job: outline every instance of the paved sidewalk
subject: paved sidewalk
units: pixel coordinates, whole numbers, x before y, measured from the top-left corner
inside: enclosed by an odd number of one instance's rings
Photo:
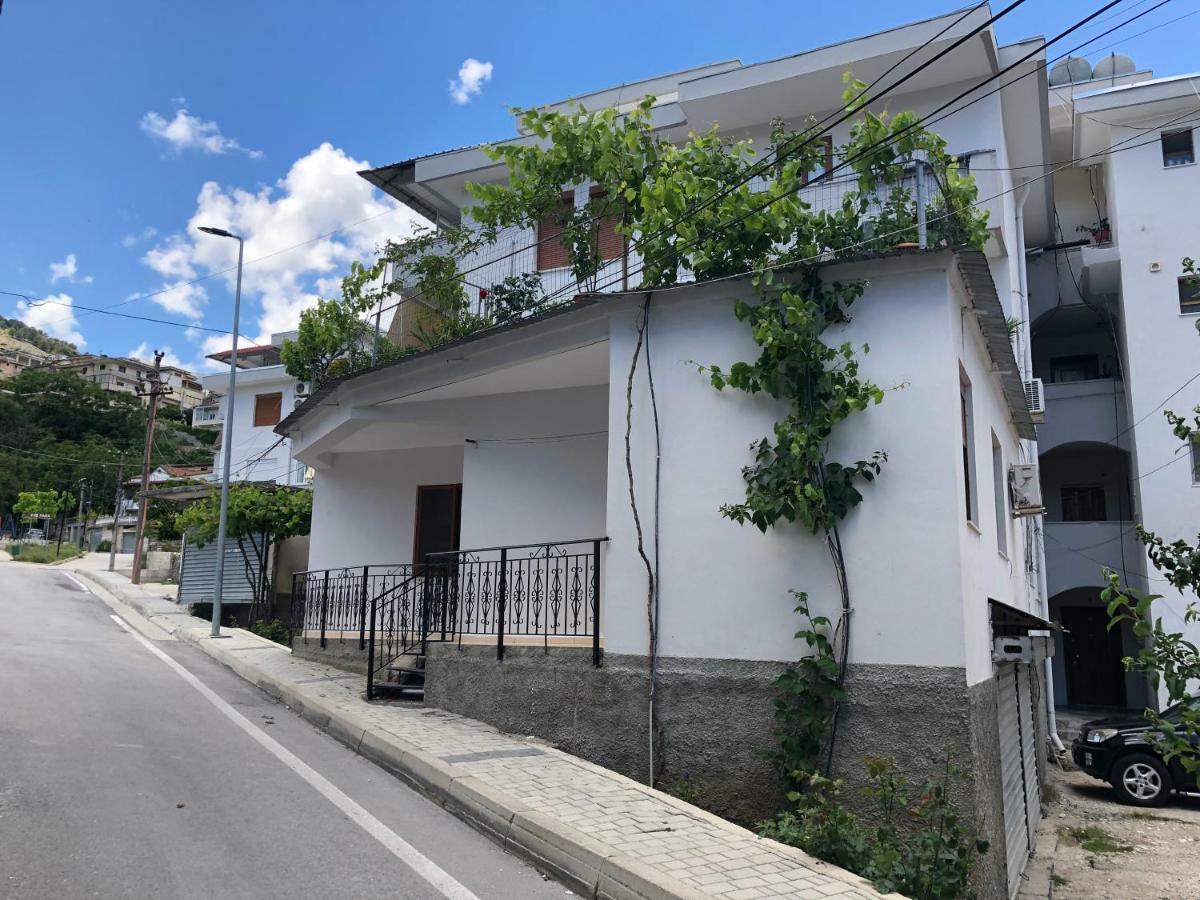
[[[78,573],[181,639],[189,640],[353,749],[417,787],[451,811],[587,897],[620,900],[797,898],[807,900],[832,897],[861,900],[881,897],[864,879],[747,831],[688,804],[532,739],[505,734],[483,723],[446,712],[403,703],[366,703],[363,678],[325,665],[292,657],[290,650],[238,629],[227,629],[229,640],[209,639],[210,623],[187,614],[183,608],[134,586],[117,574],[80,567]]]

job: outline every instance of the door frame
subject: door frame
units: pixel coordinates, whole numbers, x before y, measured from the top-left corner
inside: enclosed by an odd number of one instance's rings
[[[414,518],[412,560],[414,566],[423,565],[424,560],[419,558],[421,542],[421,523],[422,495],[427,491],[453,489],[455,493],[453,511],[453,522],[452,526],[453,538],[453,545],[450,549],[456,551],[460,549],[461,527],[462,482],[437,484],[418,485],[416,489],[416,500],[414,508]]]
[[[1115,661],[1110,658],[1111,654],[1106,647],[1104,658],[1095,658],[1093,647],[1092,665],[1087,671],[1095,672],[1101,666],[1108,670],[1106,676],[1111,678],[1114,663],[1117,675],[1113,682],[1116,688],[1116,696],[1112,702],[1085,702],[1078,697],[1080,678],[1086,678],[1087,673],[1078,670],[1071,652],[1076,649],[1071,643],[1074,639],[1069,628],[1064,636],[1064,675],[1067,705],[1071,707],[1112,708],[1124,708],[1128,706],[1128,688],[1121,660],[1124,654],[1124,633],[1120,627],[1105,632],[1106,643],[1115,643],[1117,652]],[[1059,619],[1065,626],[1077,611],[1093,612],[1097,618],[1106,618],[1105,608],[1101,605],[1081,604],[1062,604],[1059,608]]]

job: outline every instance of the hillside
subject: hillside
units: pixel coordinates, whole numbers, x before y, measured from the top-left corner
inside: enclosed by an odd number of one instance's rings
[[[30,326],[16,319],[11,319],[0,316],[0,347],[7,344],[2,338],[6,334],[17,341],[22,342],[46,353],[70,356],[78,355],[78,349],[71,343],[51,337],[40,330]]]

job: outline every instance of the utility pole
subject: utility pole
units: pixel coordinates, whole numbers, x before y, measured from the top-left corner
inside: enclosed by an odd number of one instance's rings
[[[117,475],[117,482],[112,525],[108,568],[108,572],[114,572],[116,549],[118,543],[117,524],[120,517],[122,502],[123,475],[125,459],[125,453],[120,453]]]
[[[143,547],[148,501],[147,494],[149,483],[156,417],[159,400],[163,395],[171,393],[172,389],[161,382],[161,364],[164,353],[156,350],[153,370],[144,380],[138,379],[137,394],[149,398],[149,409],[144,450],[138,513],[131,584],[140,584]]]
[[[84,530],[82,522],[84,506],[84,486],[86,483],[86,479],[80,479],[76,484],[79,494],[79,503],[76,524],[80,528],[79,547],[82,550],[83,542],[83,534]]]

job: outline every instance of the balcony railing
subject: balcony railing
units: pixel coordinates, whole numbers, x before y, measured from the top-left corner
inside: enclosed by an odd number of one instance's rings
[[[192,413],[192,426],[198,428],[220,426],[223,422],[223,415],[219,405],[205,405],[194,407]]]
[[[837,174],[816,177],[797,194],[815,212],[840,210],[847,201],[861,196],[866,202],[861,239],[843,250],[850,255],[909,243],[920,247],[963,244],[960,211],[947,209],[945,187],[929,165],[915,161],[903,168],[897,183],[881,183],[864,193],[856,177]],[[492,300],[496,286],[515,276],[537,274],[542,294],[537,309],[571,301],[578,293],[609,292],[636,289],[641,285],[641,258],[634,247],[605,262],[598,273],[580,281],[570,268],[538,268],[538,236],[536,228],[510,227],[499,230],[493,240],[456,257],[456,266],[466,287],[468,311],[491,321],[496,312]],[[418,278],[398,270],[396,280],[402,291],[417,297]],[[425,252],[447,256],[454,253],[451,241],[436,242]],[[750,183],[751,190],[764,190],[769,182],[759,177]],[[686,267],[677,273],[678,282],[694,280]],[[959,174],[969,174],[969,157],[961,158]],[[897,198],[906,195],[908,200],[901,204]],[[986,208],[985,197],[979,203]]]
[[[300,572],[293,575],[291,623],[302,641],[318,640],[323,649],[330,638],[355,641],[367,655],[369,698],[378,680],[385,679],[396,660],[405,656],[425,657],[428,642],[457,642],[485,637],[494,639],[498,659],[504,659],[506,640],[530,644],[540,638],[544,648],[565,642],[591,647],[593,665],[600,665],[600,549],[607,538],[428,554],[424,563],[356,567]]]

